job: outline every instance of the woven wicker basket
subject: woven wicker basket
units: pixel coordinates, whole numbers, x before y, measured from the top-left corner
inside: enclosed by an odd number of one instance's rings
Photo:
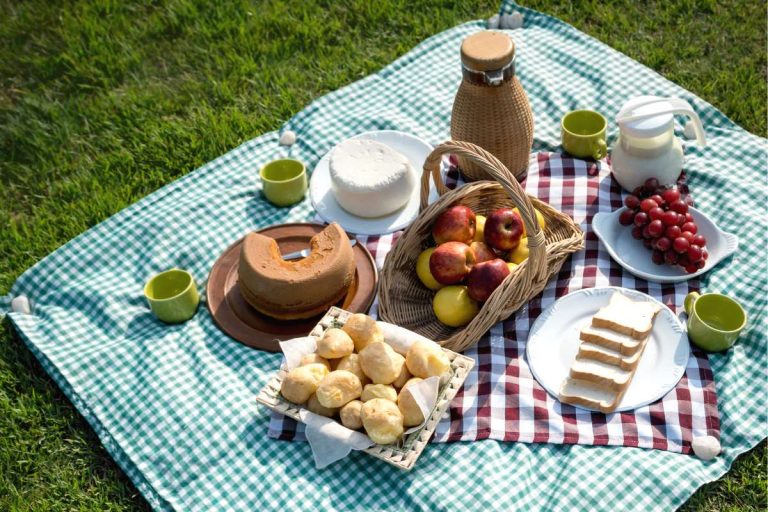
[[[419,429],[404,436],[400,444],[394,445],[375,445],[363,451],[373,456],[406,471],[411,469],[434,433],[437,425],[442,417],[448,410],[451,401],[463,384],[469,372],[474,365],[474,360],[460,354],[444,349],[451,362],[451,373],[449,379],[439,387],[437,402],[425,424]],[[257,401],[271,409],[301,422],[299,412],[303,407],[286,400],[280,395],[280,389],[283,378],[288,371],[280,369],[257,395]],[[353,313],[333,306],[309,334],[320,338],[329,327],[341,327]]]
[[[421,185],[421,214],[401,236],[393,249],[387,256],[380,276],[378,314],[384,320],[404,327],[439,342],[443,347],[460,352],[473,345],[494,324],[508,317],[535,296],[541,292],[551,277],[557,273],[568,256],[584,247],[584,234],[570,217],[533,197],[526,195],[521,186],[498,159],[486,151],[470,143],[449,141],[435,148],[425,161]],[[500,207],[518,207],[528,235],[529,257],[512,272],[483,305],[477,316],[464,328],[451,328],[439,322],[432,309],[433,292],[422,285],[416,274],[416,260],[421,251],[430,246],[432,225],[436,217],[447,208],[457,204],[467,205],[479,214],[487,215]],[[445,187],[440,172],[441,156],[448,153],[459,154],[482,168],[498,182],[483,181],[470,183],[452,191]],[[441,197],[431,205],[427,206],[430,174]],[[533,206],[542,213],[546,221],[546,228],[543,233],[537,224]]]

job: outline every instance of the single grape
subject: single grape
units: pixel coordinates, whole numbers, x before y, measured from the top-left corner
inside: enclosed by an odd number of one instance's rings
[[[656,208],[651,209],[648,213],[651,220],[660,220],[662,219],[664,214],[664,210],[660,207],[656,207]]]
[[[703,247],[702,254],[702,258],[703,260],[707,260],[709,254],[707,250],[704,248]]]
[[[696,234],[693,239],[692,243],[701,247],[703,247],[706,245],[706,241],[705,237],[700,234]]]
[[[690,263],[688,265],[684,267],[685,272],[689,274],[692,274],[697,272],[698,271],[698,267],[696,264]]]
[[[679,254],[678,261],[678,265],[685,267],[686,266],[691,264],[691,262],[686,251],[686,253]]]
[[[653,194],[655,195],[650,196],[650,200],[651,199],[656,202],[659,206],[661,206],[665,204],[665,202],[662,196],[658,194]]]
[[[649,220],[647,213],[641,211],[636,214],[634,218],[634,224],[637,226],[643,226],[647,224]]]
[[[681,235],[682,231],[680,227],[676,225],[672,225],[674,226],[669,226],[666,228],[665,235],[671,239],[673,240]]]
[[[643,239],[643,245],[648,249],[652,249],[652,244],[653,240],[649,238],[645,239]]]
[[[642,232],[642,227],[640,226],[636,226],[632,228],[631,234],[633,238],[639,240],[643,239]]]
[[[619,216],[619,224],[626,226],[633,224],[634,218],[634,211],[630,209],[624,209]]]
[[[704,268],[706,264],[706,260],[702,259],[697,262],[695,262],[695,265],[700,269]]]
[[[688,256],[691,262],[696,263],[703,260],[703,255],[702,251],[700,247],[696,245],[691,245],[687,250]]]
[[[672,244],[671,240],[669,238],[665,237],[660,237],[655,240],[655,248],[661,251],[665,251],[669,250]]]
[[[655,195],[663,196],[663,194],[666,189],[665,187],[661,186],[660,186],[656,188],[654,192]]]
[[[639,198],[641,198],[643,197],[644,189],[642,186],[639,186],[634,189],[633,188],[632,195],[633,195]]]
[[[661,220],[652,220],[648,225],[648,231],[650,235],[657,238],[664,233],[664,226]]]
[[[665,262],[664,253],[660,250],[656,249],[654,250],[653,250],[651,258],[653,262],[657,265],[661,265]]]
[[[677,225],[678,218],[678,214],[676,212],[672,211],[666,211],[663,216],[662,220],[665,225],[670,226]]]
[[[693,241],[694,236],[691,232],[687,231],[683,231],[680,236],[684,237],[690,243],[694,242]]]
[[[624,200],[624,204],[627,208],[634,209],[638,208],[640,204],[640,200],[636,195],[630,194]]]
[[[690,232],[695,235],[697,233],[697,229],[698,229],[695,223],[691,222],[686,222],[681,226],[681,230]]]
[[[677,253],[673,250],[667,250],[665,253],[665,261],[668,263],[673,265],[677,263],[678,257],[678,253]]]
[[[688,211],[688,205],[683,201],[678,199],[678,200],[671,203],[670,204],[670,209],[674,211],[683,215],[687,213]]]
[[[689,211],[688,213],[684,214],[685,222],[695,222],[693,216],[692,216]]]
[[[649,239],[653,238],[649,230],[649,226],[647,223],[642,229],[642,234],[644,239]]]
[[[674,250],[678,253],[683,253],[687,251],[690,246],[690,244],[687,239],[682,237],[675,238],[673,242],[673,246]]]
[[[676,188],[671,188],[665,190],[662,195],[665,201],[670,204],[680,199],[680,193]]]
[[[645,191],[649,192],[651,193],[655,191],[655,189],[659,187],[659,183],[657,179],[655,178],[650,178],[645,181],[644,186]]]
[[[659,206],[657,202],[652,199],[648,198],[641,201],[640,205],[640,209],[644,212],[649,212],[650,210]]]
[[[682,214],[677,214],[677,225],[682,226],[685,222],[685,216]]]

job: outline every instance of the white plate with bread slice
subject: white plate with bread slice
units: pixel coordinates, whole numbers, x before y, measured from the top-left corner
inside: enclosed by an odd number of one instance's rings
[[[698,228],[698,233],[704,236],[707,242],[706,248],[709,254],[704,267],[693,273],[688,273],[681,267],[667,264],[657,265],[651,260],[651,252],[643,246],[642,241],[632,238],[630,226],[622,226],[619,222],[619,217],[624,208],[620,208],[610,213],[597,213],[592,220],[592,229],[604,245],[613,259],[632,274],[647,280],[663,283],[680,282],[691,279],[707,272],[738,249],[738,236],[723,231],[711,220],[699,210],[692,207],[689,210]]]
[[[685,372],[690,354],[689,342],[683,325],[673,312],[658,300],[638,291],[616,287],[604,287],[580,290],[566,295],[547,308],[537,319],[531,329],[526,351],[527,360],[533,376],[555,399],[586,409],[607,413],[632,410],[656,401],[673,389]]]
[[[424,161],[433,149],[429,143],[414,135],[394,130],[382,130],[362,133],[343,141],[322,157],[312,172],[309,188],[312,203],[319,216],[328,223],[337,222],[347,232],[364,235],[384,234],[404,229],[415,219],[419,212],[420,200],[420,183]],[[429,204],[438,198],[434,184],[430,179]]]

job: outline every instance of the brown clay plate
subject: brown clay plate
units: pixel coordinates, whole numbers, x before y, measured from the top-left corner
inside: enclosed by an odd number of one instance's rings
[[[238,283],[238,269],[240,250],[243,238],[228,247],[214,264],[210,272],[206,288],[207,305],[215,323],[221,330],[239,342],[258,349],[274,352],[281,350],[277,342],[307,334],[312,330],[324,313],[308,319],[282,321],[263,315],[249,305],[241,296]],[[378,275],[374,259],[363,244],[357,243],[353,249],[356,267],[355,278],[346,296],[335,305],[351,312],[367,312],[375,297]],[[327,226],[308,223],[293,223],[265,228],[257,232],[276,240],[283,254],[308,248],[310,239]]]

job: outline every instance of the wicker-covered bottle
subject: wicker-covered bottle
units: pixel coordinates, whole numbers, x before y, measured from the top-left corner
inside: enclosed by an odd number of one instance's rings
[[[527,96],[515,74],[515,45],[511,38],[502,32],[492,31],[483,31],[467,37],[461,45],[461,55],[463,79],[454,101],[451,122],[451,139],[474,143],[491,153],[501,161],[516,178],[520,179],[526,172],[533,139],[533,116]],[[490,179],[485,170],[459,156],[459,165],[465,177],[470,181]]]

